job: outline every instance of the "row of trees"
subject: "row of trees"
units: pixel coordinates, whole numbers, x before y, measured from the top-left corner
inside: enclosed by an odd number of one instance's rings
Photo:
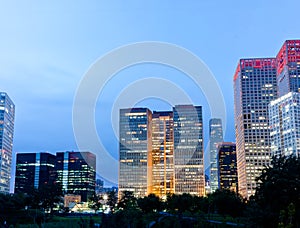
[[[131,192],[124,192],[118,202],[115,192],[108,193],[105,199],[95,195],[90,199],[90,207],[97,211],[105,204],[110,208],[111,214],[107,217],[103,216],[103,227],[140,227],[147,226],[154,222],[156,227],[162,226],[169,227],[164,222],[168,220],[172,221],[170,227],[176,226],[175,222],[182,221],[178,226],[183,226],[184,221],[189,223],[206,222],[213,220],[218,216],[228,219],[232,218],[232,221],[242,221],[243,224],[254,227],[300,227],[300,158],[292,157],[281,157],[273,159],[269,167],[263,170],[261,176],[257,179],[258,185],[257,184],[256,194],[247,200],[235,193],[227,190],[219,190],[205,197],[192,196],[188,194],[178,195],[169,195],[165,201],[152,194],[143,198],[136,199]],[[26,195],[20,194],[0,194],[0,225],[5,221],[10,224],[28,221],[38,223],[38,220],[45,219],[44,211],[52,212],[55,205],[61,201],[62,192],[58,186],[45,186],[42,188],[32,190],[31,194]]]
[[[38,189],[34,189],[28,194],[0,194],[0,224],[4,224],[5,222],[8,224],[14,224],[28,222],[40,223],[45,217],[44,211],[51,213],[53,212],[53,208],[60,202],[62,201],[62,192],[60,187],[55,185],[44,185]]]
[[[116,197],[109,196],[107,200],[113,213],[109,220],[109,227],[121,227],[125,224],[132,227],[134,223],[136,227],[147,224],[145,222],[157,221],[163,216],[167,215],[163,213],[171,213],[168,215],[175,215],[179,219],[188,216],[192,222],[191,218],[201,218],[208,221],[216,215],[226,218],[232,218],[233,221],[242,221],[243,224],[252,227],[300,227],[300,159],[292,156],[290,157],[281,157],[273,158],[271,164],[263,170],[261,175],[257,180],[257,185],[256,194],[248,199],[243,199],[240,195],[228,190],[219,190],[205,197],[192,196],[188,194],[178,195],[169,195],[164,202],[158,197],[152,194],[146,197],[137,199],[133,196],[132,192],[124,192],[121,198],[116,205]],[[93,208],[97,210],[101,207],[101,200],[95,198],[94,200],[100,204]]]
[[[167,196],[166,200],[162,200],[158,196],[151,194],[142,198],[135,198],[132,192],[127,191],[123,192],[121,199],[117,202],[112,198],[107,198],[112,213],[107,217],[104,216],[103,227],[145,227],[154,222],[157,226],[161,220],[168,217],[179,223],[180,227],[184,221],[188,221],[188,224],[197,224],[201,221],[201,224],[211,218],[210,215],[215,215],[234,218],[241,217],[246,205],[243,199],[237,193],[227,190],[218,190],[207,197],[203,197],[193,196],[189,194],[175,195],[175,194]],[[91,198],[90,206],[97,211],[97,210],[101,208],[104,202],[102,197],[98,195],[98,198]],[[168,225],[171,227],[175,224],[172,223]],[[94,204],[93,199],[98,202]],[[167,226],[165,223],[163,227]]]

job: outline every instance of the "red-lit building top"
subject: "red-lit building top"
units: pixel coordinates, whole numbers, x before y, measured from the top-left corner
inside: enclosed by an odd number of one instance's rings
[[[239,62],[234,75],[234,82],[238,77],[240,71],[246,68],[262,69],[265,68],[275,68],[276,66],[276,59],[274,58],[254,58],[252,59],[241,59]]]
[[[300,40],[289,40],[285,41],[281,48],[276,57],[277,67],[277,74],[279,75],[282,71],[284,67],[287,63],[295,62],[299,62],[300,64]]]

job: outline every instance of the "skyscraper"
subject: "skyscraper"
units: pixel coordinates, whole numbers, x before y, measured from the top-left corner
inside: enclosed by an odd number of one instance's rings
[[[89,152],[72,152],[66,151],[68,152],[57,152],[56,157],[57,182],[57,183],[61,185],[64,194],[72,194],[81,195],[81,201],[87,201],[90,196],[95,192],[96,171],[96,157],[93,153]]]
[[[281,155],[286,156],[293,155],[299,158],[300,154],[300,93],[290,92],[278,98],[270,103],[269,108],[269,119],[271,142],[271,149],[272,155],[278,156]]]
[[[239,192],[243,197],[248,197],[255,193],[256,183],[256,178],[260,175],[261,171],[270,161],[270,131],[268,125],[268,121],[269,117],[268,112],[268,105],[272,99],[276,99],[277,95],[276,74],[276,58],[254,58],[252,59],[241,59],[238,64],[234,77],[234,91],[235,113],[235,123],[236,139]]]
[[[35,188],[37,189],[45,185],[53,185],[56,180],[56,170],[55,168],[56,156],[49,153],[18,153],[16,159],[16,164],[15,187],[15,193],[29,193]]]
[[[14,131],[14,124],[15,106],[12,101],[6,93],[0,91],[0,151],[0,193],[9,193],[10,189],[10,185],[12,158],[13,139]]]
[[[189,193],[193,195],[199,195],[201,196],[205,194],[205,180],[204,169],[203,154],[203,131],[202,110],[202,106],[184,105],[177,105],[173,108],[174,118],[174,157],[175,179],[175,193],[178,194]]]
[[[134,108],[130,109],[120,109],[119,132],[120,135],[119,140],[119,190],[119,197],[123,191],[132,191],[136,197],[143,197],[152,192],[152,160],[151,156],[152,148],[152,131],[151,124],[152,114],[150,110],[146,108]]]
[[[160,197],[164,197],[170,193],[174,193],[174,155],[173,130],[173,112],[156,112],[154,111],[152,115],[152,193],[153,193]]]
[[[218,178],[218,173],[217,158],[218,154],[217,145],[218,143],[223,142],[223,136],[222,123],[221,119],[215,118],[214,118],[209,121],[209,125],[210,149],[210,184],[211,192],[214,192],[219,187]]]
[[[238,181],[237,170],[236,151],[236,147],[235,143],[227,142],[224,142],[217,144],[218,154],[218,173],[219,185],[220,189],[226,189],[238,192]]]
[[[169,193],[173,193],[177,194],[188,193],[195,195],[204,195],[205,183],[203,161],[203,139],[202,110],[202,106],[184,105],[176,105],[173,109],[173,111],[153,112],[146,108],[120,109],[120,144],[119,148],[120,156],[119,181],[119,197],[123,191],[132,191],[136,197],[143,197],[151,193],[153,193],[163,198]]]
[[[289,92],[300,92],[300,40],[288,40],[284,42],[284,43],[276,57],[277,69],[277,77],[278,93],[278,97],[286,94]]]

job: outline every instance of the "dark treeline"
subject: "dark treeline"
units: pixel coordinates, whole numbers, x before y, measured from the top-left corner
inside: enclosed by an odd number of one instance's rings
[[[251,227],[300,227],[300,158],[292,157],[274,157],[270,165],[264,169],[261,175],[257,180],[257,184],[256,194],[248,200],[242,198],[240,195],[228,190],[218,190],[211,194],[205,197],[192,196],[188,194],[178,195],[168,195],[165,201],[152,194],[143,198],[136,199],[131,192],[124,192],[113,213],[103,219],[103,227],[188,227],[228,227],[232,226]]]
[[[44,185],[38,189],[33,188],[30,194],[20,194],[22,193],[14,194],[0,194],[0,227],[4,224],[11,224],[15,227],[16,224],[23,223],[33,223],[40,224],[45,221],[46,218],[53,214],[53,210],[56,205],[62,201],[62,193],[61,188],[57,185]]]
[[[151,227],[155,228],[162,227],[228,227],[232,226],[251,227],[300,227],[300,159],[295,157],[280,157],[273,159],[270,166],[265,168],[260,176],[257,180],[258,184],[255,195],[248,200],[244,199],[239,195],[234,192],[227,190],[219,190],[205,197],[198,197],[187,194],[177,195],[168,195],[166,199],[162,200],[158,197],[152,194],[142,198],[135,198],[132,192],[124,192],[118,202],[114,192],[110,192],[105,200],[99,196],[95,195],[90,198],[89,206],[97,212],[102,208],[103,204],[107,205],[110,209],[110,213],[106,215],[102,213],[102,222],[101,227]],[[28,195],[16,194],[0,195],[0,225],[6,220],[9,224],[24,223],[32,223],[33,218],[37,224],[41,219],[45,219],[45,210],[49,215],[53,212],[53,208],[61,199],[61,193],[57,187],[45,187],[45,189],[32,190],[32,194]]]

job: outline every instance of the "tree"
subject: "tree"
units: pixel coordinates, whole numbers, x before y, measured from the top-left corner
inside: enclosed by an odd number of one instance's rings
[[[273,157],[270,165],[264,169],[257,180],[258,182],[254,199],[263,214],[260,216],[262,225],[276,226],[280,223],[286,225],[291,223],[296,227],[300,225],[300,159],[293,156],[287,157],[281,156],[279,157]]]
[[[43,185],[39,188],[37,189],[33,188],[29,195],[28,193],[27,195],[26,204],[29,208],[36,209],[42,209],[48,211],[52,214],[54,208],[58,203],[62,202],[62,191],[60,185],[56,184],[47,185]]]
[[[96,214],[102,206],[103,197],[99,195],[98,195],[94,192],[92,196],[89,199],[88,203],[88,207],[94,210]]]
[[[207,197],[203,197],[195,196],[193,198],[194,205],[193,208],[193,212],[198,212],[207,213],[209,208],[209,201]]]
[[[119,199],[118,208],[120,209],[137,208],[137,199],[134,197],[133,192],[129,191],[125,191],[123,192],[122,193],[120,201]]]
[[[42,185],[38,190],[38,191],[40,195],[40,203],[42,208],[49,211],[51,215],[53,212],[53,208],[62,201],[62,193],[61,186],[57,184],[50,184],[48,185]]]
[[[178,212],[180,216],[183,212],[188,211],[192,211],[194,207],[194,203],[193,196],[189,194],[185,193],[181,195],[174,195],[176,194],[169,195],[167,196],[167,200],[166,205],[167,209],[173,212]]]
[[[225,189],[219,190],[221,189],[217,189],[217,190],[208,196],[210,212],[219,214],[224,215],[229,215],[233,217],[237,217],[242,215],[245,205],[243,198],[238,194],[236,192]]]
[[[107,194],[107,204],[110,208],[110,211],[113,212],[114,212],[114,209],[118,201],[117,194],[115,191],[109,191]]]
[[[25,211],[26,201],[26,196],[23,194],[1,194],[0,192],[0,227],[5,221],[7,225],[12,224],[15,226],[18,222],[22,221],[26,221],[30,220],[30,218],[26,210]]]
[[[139,207],[144,213],[148,213],[158,211],[160,211],[162,207],[162,203],[159,197],[154,194],[149,194],[148,196],[141,198],[140,197],[137,201],[137,203]]]

